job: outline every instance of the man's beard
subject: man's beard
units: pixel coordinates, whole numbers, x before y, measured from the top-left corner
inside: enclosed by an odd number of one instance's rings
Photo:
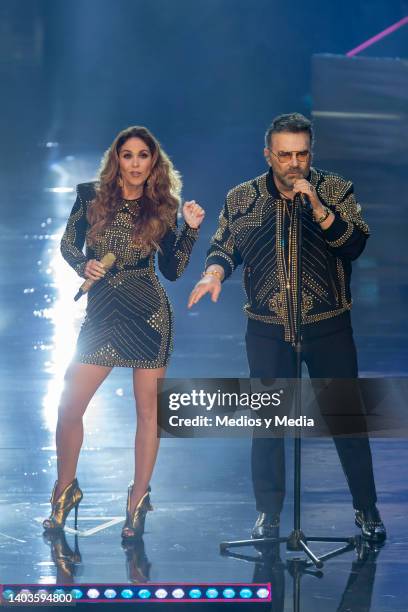
[[[304,173],[300,170],[292,170],[293,174],[297,176],[288,177],[287,174],[283,175],[279,174],[278,177],[283,185],[289,189],[293,190],[294,182],[299,179],[305,178],[305,177]]]

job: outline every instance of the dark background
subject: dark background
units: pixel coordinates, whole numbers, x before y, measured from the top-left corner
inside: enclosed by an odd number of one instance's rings
[[[90,151],[102,153],[120,129],[133,124],[145,124],[156,134],[184,176],[186,196],[205,199],[207,207],[217,207],[227,187],[259,173],[263,168],[262,139],[265,129],[274,115],[295,110],[310,115],[313,103],[311,95],[311,56],[317,53],[343,54],[408,14],[407,0],[380,0],[328,2],[322,0],[294,1],[258,0],[250,3],[239,0],[44,0],[2,0],[0,7],[2,94],[0,104],[1,150],[7,161],[18,160],[18,173],[27,175],[39,159],[38,150],[48,142],[59,142],[59,155]],[[363,56],[408,57],[408,39],[406,27],[364,52]]]

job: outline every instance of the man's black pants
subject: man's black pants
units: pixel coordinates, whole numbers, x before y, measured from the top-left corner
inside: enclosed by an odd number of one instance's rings
[[[254,437],[252,444],[252,477],[257,510],[260,512],[281,513],[285,494],[285,461],[283,437],[259,438]],[[356,351],[351,326],[335,333],[303,341],[302,359],[307,365],[310,378],[357,378],[358,371]],[[273,338],[268,330],[269,325],[249,320],[246,336],[246,346],[251,378],[294,378],[296,374],[296,354],[292,344]],[[363,435],[357,438],[334,437],[334,442],[351,492],[354,508],[363,510],[377,501],[373,473],[372,460],[368,437]]]

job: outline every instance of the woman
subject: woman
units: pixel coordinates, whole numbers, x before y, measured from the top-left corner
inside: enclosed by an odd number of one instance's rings
[[[98,183],[85,183],[77,186],[77,197],[61,242],[61,254],[80,276],[95,281],[89,292],[86,314],[78,339],[76,354],[65,375],[65,385],[60,402],[56,435],[58,477],[51,496],[52,513],[42,524],[47,532],[63,528],[69,512],[75,507],[75,525],[82,492],[75,477],[78,459],[83,439],[83,415],[93,395],[114,366],[133,368],[133,383],[137,413],[134,483],[129,484],[123,539],[139,537],[143,532],[146,513],[150,509],[149,484],[158,451],[156,381],[164,377],[172,346],[173,325],[169,300],[155,273],[154,262],[157,250],[159,268],[167,279],[176,280],[185,269],[205,211],[194,201],[186,202],[183,207],[184,226],[177,232],[177,214],[181,182],[177,172],[156,139],[146,128],[135,126],[120,132],[103,158]],[[113,253],[116,259],[113,267],[107,271],[99,261],[108,253]],[[81,251],[86,241],[86,257]]]

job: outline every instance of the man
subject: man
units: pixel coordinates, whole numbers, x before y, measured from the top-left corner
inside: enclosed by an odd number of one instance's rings
[[[312,124],[302,115],[295,113],[275,117],[266,133],[264,153],[270,171],[229,191],[207,256],[204,275],[191,292],[189,308],[208,292],[216,303],[223,283],[238,265],[244,265],[244,284],[248,300],[244,308],[248,318],[246,345],[251,377],[290,378],[296,375],[295,343],[297,274],[296,245],[296,216],[298,208],[293,206],[294,197],[303,199],[302,214],[302,358],[306,364],[311,378],[356,378],[358,374],[356,354],[350,318],[351,300],[350,288],[351,262],[362,253],[369,233],[354,196],[352,183],[333,173],[311,167],[313,138]],[[258,517],[252,532],[254,538],[275,536],[285,495],[284,438],[252,438],[252,474]],[[382,543],[387,536],[378,511],[370,448],[367,436],[353,439],[336,437],[334,441],[352,496],[356,522],[366,539]]]

